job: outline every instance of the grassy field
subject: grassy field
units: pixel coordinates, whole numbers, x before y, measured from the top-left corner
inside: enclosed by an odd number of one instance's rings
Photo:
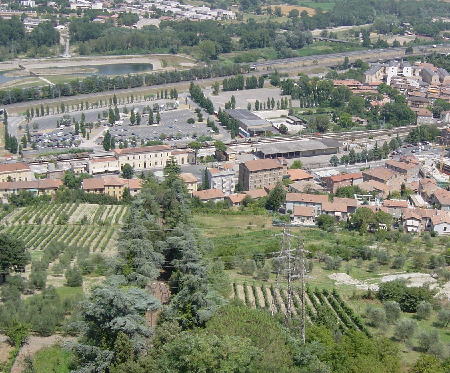
[[[335,2],[324,2],[306,1],[302,1],[298,4],[305,7],[309,7],[315,9],[325,11],[329,11],[333,9],[335,5]]]
[[[69,373],[71,370],[71,363],[73,360],[73,355],[59,346],[55,345],[55,346],[44,348],[37,352],[34,356],[32,360],[33,372],[36,373]]]

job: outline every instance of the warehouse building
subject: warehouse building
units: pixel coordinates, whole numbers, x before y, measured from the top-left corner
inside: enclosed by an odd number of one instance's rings
[[[256,153],[259,158],[284,158],[288,159],[292,158],[307,157],[323,155],[330,155],[339,153],[341,145],[338,141],[331,139],[323,139],[319,140],[303,140],[280,142],[276,142],[267,144],[263,144],[258,147]]]
[[[239,134],[244,137],[251,137],[265,134],[268,132],[273,132],[274,130],[272,124],[268,121],[259,117],[248,110],[244,109],[230,109],[225,111],[229,116],[238,122],[239,128]]]

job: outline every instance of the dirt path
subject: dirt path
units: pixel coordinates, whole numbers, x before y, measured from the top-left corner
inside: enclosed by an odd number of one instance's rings
[[[19,353],[11,370],[11,373],[21,373],[25,368],[24,364],[26,356],[33,356],[37,352],[43,348],[51,346],[55,344],[59,344],[63,342],[69,341],[73,341],[77,338],[73,337],[65,337],[58,335],[51,335],[53,336],[46,337],[30,336],[27,342],[21,349]]]

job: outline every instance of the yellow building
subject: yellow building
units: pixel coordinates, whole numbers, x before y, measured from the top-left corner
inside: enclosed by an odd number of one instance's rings
[[[198,178],[191,173],[181,173],[180,176],[181,180],[182,179],[185,184],[188,191],[191,195],[198,190]]]
[[[30,181],[34,179],[34,175],[30,168],[26,163],[22,162],[16,162],[14,163],[8,163],[0,164],[0,182],[17,181]]]
[[[128,188],[132,196],[136,195],[142,187],[142,180],[138,179],[123,179],[116,176],[110,176],[104,177],[83,179],[82,188],[85,192],[99,194],[105,194],[118,199],[121,199],[126,188]]]

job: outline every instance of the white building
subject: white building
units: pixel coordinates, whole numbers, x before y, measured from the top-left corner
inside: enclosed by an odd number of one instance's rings
[[[208,179],[207,181],[210,189],[217,189],[222,191],[224,195],[229,195],[235,193],[235,191],[237,180],[234,169],[208,168],[207,171],[207,175]]]

